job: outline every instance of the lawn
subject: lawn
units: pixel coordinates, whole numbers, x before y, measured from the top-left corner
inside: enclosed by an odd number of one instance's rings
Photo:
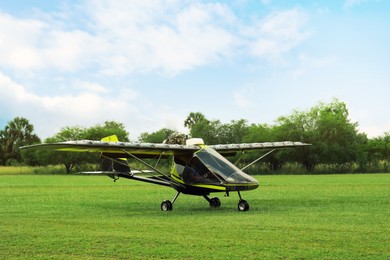
[[[251,204],[248,212],[237,212],[238,195],[232,194],[228,198],[219,193],[222,204],[221,208],[212,209],[202,197],[181,195],[175,203],[173,212],[161,212],[160,207],[161,200],[173,198],[175,192],[168,188],[121,179],[114,184],[108,177],[96,176],[30,175],[4,175],[0,176],[0,259],[25,258],[113,258],[184,258],[188,259],[211,258],[251,258],[324,259],[390,259],[390,174],[355,175],[279,176],[257,176],[260,183],[259,189],[241,194]]]

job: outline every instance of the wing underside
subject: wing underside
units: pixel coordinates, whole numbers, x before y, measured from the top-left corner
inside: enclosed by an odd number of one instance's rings
[[[235,155],[238,152],[240,152],[258,150],[270,150],[287,148],[300,147],[310,146],[312,144],[310,144],[299,142],[283,141],[285,142],[274,142],[252,143],[230,144],[224,144],[212,145],[208,146],[214,149],[219,153],[225,156],[231,155]]]
[[[91,152],[102,153],[110,157],[116,158],[123,157],[129,157],[129,154],[135,155],[140,158],[151,158],[162,155],[166,156],[170,156],[178,154],[193,153],[201,148],[197,146],[189,146],[173,144],[163,144],[141,143],[115,142],[109,142],[95,141],[84,140],[80,141],[73,141],[54,143],[39,144],[23,147],[23,149],[30,148],[71,152]]]
[[[194,153],[203,147],[195,145],[163,144],[141,143],[117,142],[92,141],[86,140],[82,140],[80,141],[73,141],[54,143],[39,144],[22,147],[23,149],[28,148],[43,149],[74,152],[90,152],[103,153],[110,157],[116,158],[123,157],[129,157],[129,154],[133,154],[141,158],[152,158],[158,156],[169,156],[190,153]],[[208,146],[223,155],[233,155],[238,152],[267,149],[277,149],[309,146],[310,144],[299,142],[294,142],[287,141],[283,142],[274,142],[252,143],[230,144],[224,144],[210,145]]]

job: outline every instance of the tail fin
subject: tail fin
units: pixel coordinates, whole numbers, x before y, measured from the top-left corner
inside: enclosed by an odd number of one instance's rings
[[[115,135],[110,135],[112,136],[108,136],[101,139],[101,141],[106,142],[118,142],[119,140],[117,136]]]
[[[102,153],[100,165],[102,171],[112,171],[116,172],[129,173],[131,170],[126,158],[108,158],[111,156],[106,156]],[[115,135],[110,135],[112,136],[105,137],[101,139],[101,141],[108,142],[117,142],[119,141],[117,136]]]

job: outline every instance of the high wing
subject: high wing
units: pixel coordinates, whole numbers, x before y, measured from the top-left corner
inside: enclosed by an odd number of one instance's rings
[[[274,142],[252,143],[230,144],[224,144],[212,145],[208,146],[214,149],[219,153],[225,156],[230,156],[235,155],[237,152],[252,151],[250,150],[275,149],[289,148],[296,147],[301,147],[308,146],[312,145],[310,144],[299,142],[283,141],[285,142]]]
[[[54,143],[37,144],[28,146],[20,147],[23,149],[31,148],[38,149],[43,149],[74,152],[94,152],[107,154],[108,156],[115,157],[128,157],[128,154],[133,154],[140,158],[145,158],[164,155],[165,156],[169,156],[188,153],[193,153],[201,149],[200,145],[161,144],[147,143],[114,142],[95,141],[84,140],[73,141]],[[235,154],[239,152],[254,150],[269,149],[275,149],[310,146],[310,144],[299,142],[294,142],[287,141],[283,142],[246,143],[238,144],[226,144],[208,145],[208,147],[214,149],[221,154],[226,156]]]
[[[169,173],[162,172],[162,171],[142,160],[141,158],[150,158],[159,159],[168,157],[173,155],[188,154],[192,154],[202,148],[196,145],[190,146],[175,144],[163,144],[141,143],[120,142],[102,141],[78,140],[80,141],[70,141],[64,142],[39,144],[21,147],[21,149],[30,149],[53,150],[67,152],[90,152],[101,153],[102,158],[110,158],[114,164],[127,165],[127,161],[123,158],[132,158],[140,162],[153,171],[143,170],[139,171],[131,169],[127,172],[117,171],[113,167],[112,171],[84,172],[88,174],[106,174],[115,180],[119,177],[122,177],[167,186],[184,186],[172,178]]]
[[[32,148],[37,149],[43,149],[74,152],[93,152],[102,153],[110,157],[118,158],[119,157],[129,157],[129,154],[135,155],[140,158],[152,158],[158,156],[169,156],[188,153],[193,153],[200,149],[201,147],[194,145],[195,146],[190,146],[175,144],[163,144],[141,143],[117,142],[91,141],[89,140],[82,140],[78,141],[73,141],[54,143],[39,144],[21,147],[23,149],[28,149]]]

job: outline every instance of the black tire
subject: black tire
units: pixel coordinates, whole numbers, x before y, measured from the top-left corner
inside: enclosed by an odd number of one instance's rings
[[[219,198],[217,197],[213,197],[215,198],[211,198],[210,201],[210,207],[217,208],[221,206],[221,203]]]
[[[247,211],[249,210],[249,206],[248,202],[244,200],[240,200],[238,204],[238,210],[241,211]]]
[[[164,211],[172,211],[173,205],[172,207],[172,203],[168,200],[166,200],[162,202],[161,205],[161,210]]]

